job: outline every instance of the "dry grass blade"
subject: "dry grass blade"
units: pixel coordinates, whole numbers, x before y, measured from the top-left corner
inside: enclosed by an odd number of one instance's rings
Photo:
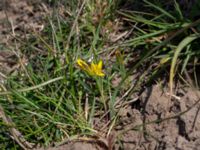
[[[67,43],[65,49],[67,50],[69,48],[69,44],[75,28],[76,27],[78,22],[78,18],[79,18],[82,11],[85,5],[85,2],[87,1],[84,0],[81,5],[80,9],[78,9],[78,12],[76,17],[72,26],[71,31],[69,34],[67,41]]]

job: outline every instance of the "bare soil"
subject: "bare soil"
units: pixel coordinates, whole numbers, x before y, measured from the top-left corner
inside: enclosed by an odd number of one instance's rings
[[[1,0],[0,5],[0,44],[8,44],[9,46],[9,42],[12,41],[14,36],[18,37],[21,36],[26,36],[31,32],[34,30],[42,30],[43,28],[44,23],[44,19],[43,19],[48,12],[47,5],[44,4],[43,1],[39,0]]]
[[[174,98],[173,96],[171,101],[168,93],[167,95],[167,89],[162,89],[160,85],[154,85],[151,87],[146,87],[146,89],[137,100],[119,110],[119,123],[114,127],[113,136],[110,143],[105,141],[99,143],[94,141],[87,141],[81,140],[77,142],[67,142],[57,147],[45,148],[49,150],[101,150],[108,149],[123,150],[121,149],[130,150],[132,149],[137,150],[200,150],[200,117],[199,112],[200,106],[197,102],[200,98],[200,93],[190,88],[181,87],[176,90]],[[9,45],[9,42],[13,42],[13,35],[19,35],[26,36],[30,30],[42,30],[43,26],[43,18],[49,11],[46,6],[39,0],[32,1],[26,0],[5,0],[4,2],[0,1],[0,50],[4,50],[1,44]],[[0,51],[1,60],[7,57]],[[193,108],[181,115],[180,113],[190,108],[191,107]],[[169,119],[162,120],[167,117]],[[108,147],[114,143],[110,148]]]
[[[194,106],[194,104],[198,102],[200,93],[189,88],[183,89],[178,89],[177,93],[178,97],[172,99],[172,101],[169,101],[169,96],[166,91],[162,90],[160,86],[156,85],[145,89],[147,90],[142,94],[140,99],[127,108],[125,114],[122,115],[122,125],[123,130],[131,129],[132,126],[138,125],[142,123],[147,125],[142,126],[143,130],[130,130],[126,132],[123,136],[123,142],[122,142],[124,149],[153,150],[196,150],[200,149],[200,118],[199,111],[200,105],[198,104]],[[154,122],[151,121],[162,120],[162,118],[169,118],[169,120],[166,120]],[[187,110],[187,109],[191,109],[181,116],[180,113]],[[148,124],[148,122],[153,122],[151,123]]]

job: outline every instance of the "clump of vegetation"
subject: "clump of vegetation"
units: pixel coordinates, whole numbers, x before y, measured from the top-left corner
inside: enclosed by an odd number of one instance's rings
[[[7,149],[17,149],[28,146],[21,140],[31,142],[27,145],[32,147],[32,144],[48,146],[60,142],[64,139],[79,135],[108,135],[118,122],[118,114],[119,110],[123,109],[123,104],[130,102],[132,93],[140,93],[145,87],[161,79],[167,81],[173,95],[174,78],[186,78],[185,74],[193,75],[195,86],[199,87],[198,71],[200,60],[199,40],[200,34],[200,19],[196,20],[196,12],[200,9],[192,8],[188,8],[187,11],[191,11],[195,16],[188,16],[176,1],[165,2],[151,1],[137,1],[133,4],[127,0],[127,2],[111,0],[84,0],[82,1],[50,1],[54,7],[54,12],[46,18],[48,22],[41,33],[33,32],[27,44],[21,44],[21,49],[22,53],[28,60],[27,65],[23,65],[15,74],[9,76],[1,87],[0,98],[0,110],[6,116],[0,120],[1,127],[0,132],[0,147]],[[101,126],[100,122],[107,122]],[[64,7],[59,8],[60,4]]]

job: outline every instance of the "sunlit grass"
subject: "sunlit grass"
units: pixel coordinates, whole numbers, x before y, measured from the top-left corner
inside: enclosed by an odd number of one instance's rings
[[[4,108],[5,114],[11,118],[13,124],[6,124],[4,120],[0,120],[2,134],[0,134],[0,147],[6,148],[19,149],[19,146],[15,139],[11,140],[12,135],[9,130],[11,125],[18,129],[27,141],[47,146],[53,143],[59,142],[76,135],[91,135],[103,132],[109,133],[114,127],[118,120],[117,112],[124,107],[116,107],[119,103],[128,102],[132,94],[140,91],[143,87],[151,84],[164,74],[168,75],[166,80],[169,81],[172,93],[174,77],[178,74],[188,70],[188,63],[199,64],[200,53],[199,46],[199,25],[200,21],[185,19],[178,3],[174,3],[174,8],[169,12],[160,6],[145,0],[140,4],[144,7],[148,6],[146,11],[135,11],[123,9],[116,5],[115,1],[109,0],[100,1],[96,0],[87,1],[83,0],[83,3],[73,1],[64,3],[63,4],[66,8],[67,17],[60,13],[58,8],[55,7],[54,13],[47,18],[47,23],[43,32],[41,33],[34,32],[29,40],[28,44],[22,43],[21,53],[28,58],[28,65],[19,70],[17,74],[10,76],[7,80],[0,93],[0,105]],[[115,26],[114,19],[119,19],[122,23],[118,31],[132,31],[126,36],[124,36],[115,42],[109,42],[111,28]],[[105,119],[108,123],[104,131],[100,131],[98,126],[95,122],[97,119],[99,123]],[[196,85],[198,85],[197,76],[196,79]],[[195,66],[191,71],[195,71]]]

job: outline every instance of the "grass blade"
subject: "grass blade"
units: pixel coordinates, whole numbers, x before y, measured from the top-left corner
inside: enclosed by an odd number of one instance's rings
[[[172,59],[170,71],[170,77],[169,81],[170,91],[170,95],[174,94],[173,93],[173,80],[175,73],[175,68],[178,57],[181,51],[189,44],[196,39],[200,37],[200,34],[193,34],[185,38],[180,42],[175,51],[174,55]]]
[[[148,4],[150,6],[156,9],[167,16],[168,17],[175,21],[177,19],[169,13],[163,9],[161,8],[156,5],[153,5],[155,4],[148,2],[150,1],[144,0],[144,2]]]

